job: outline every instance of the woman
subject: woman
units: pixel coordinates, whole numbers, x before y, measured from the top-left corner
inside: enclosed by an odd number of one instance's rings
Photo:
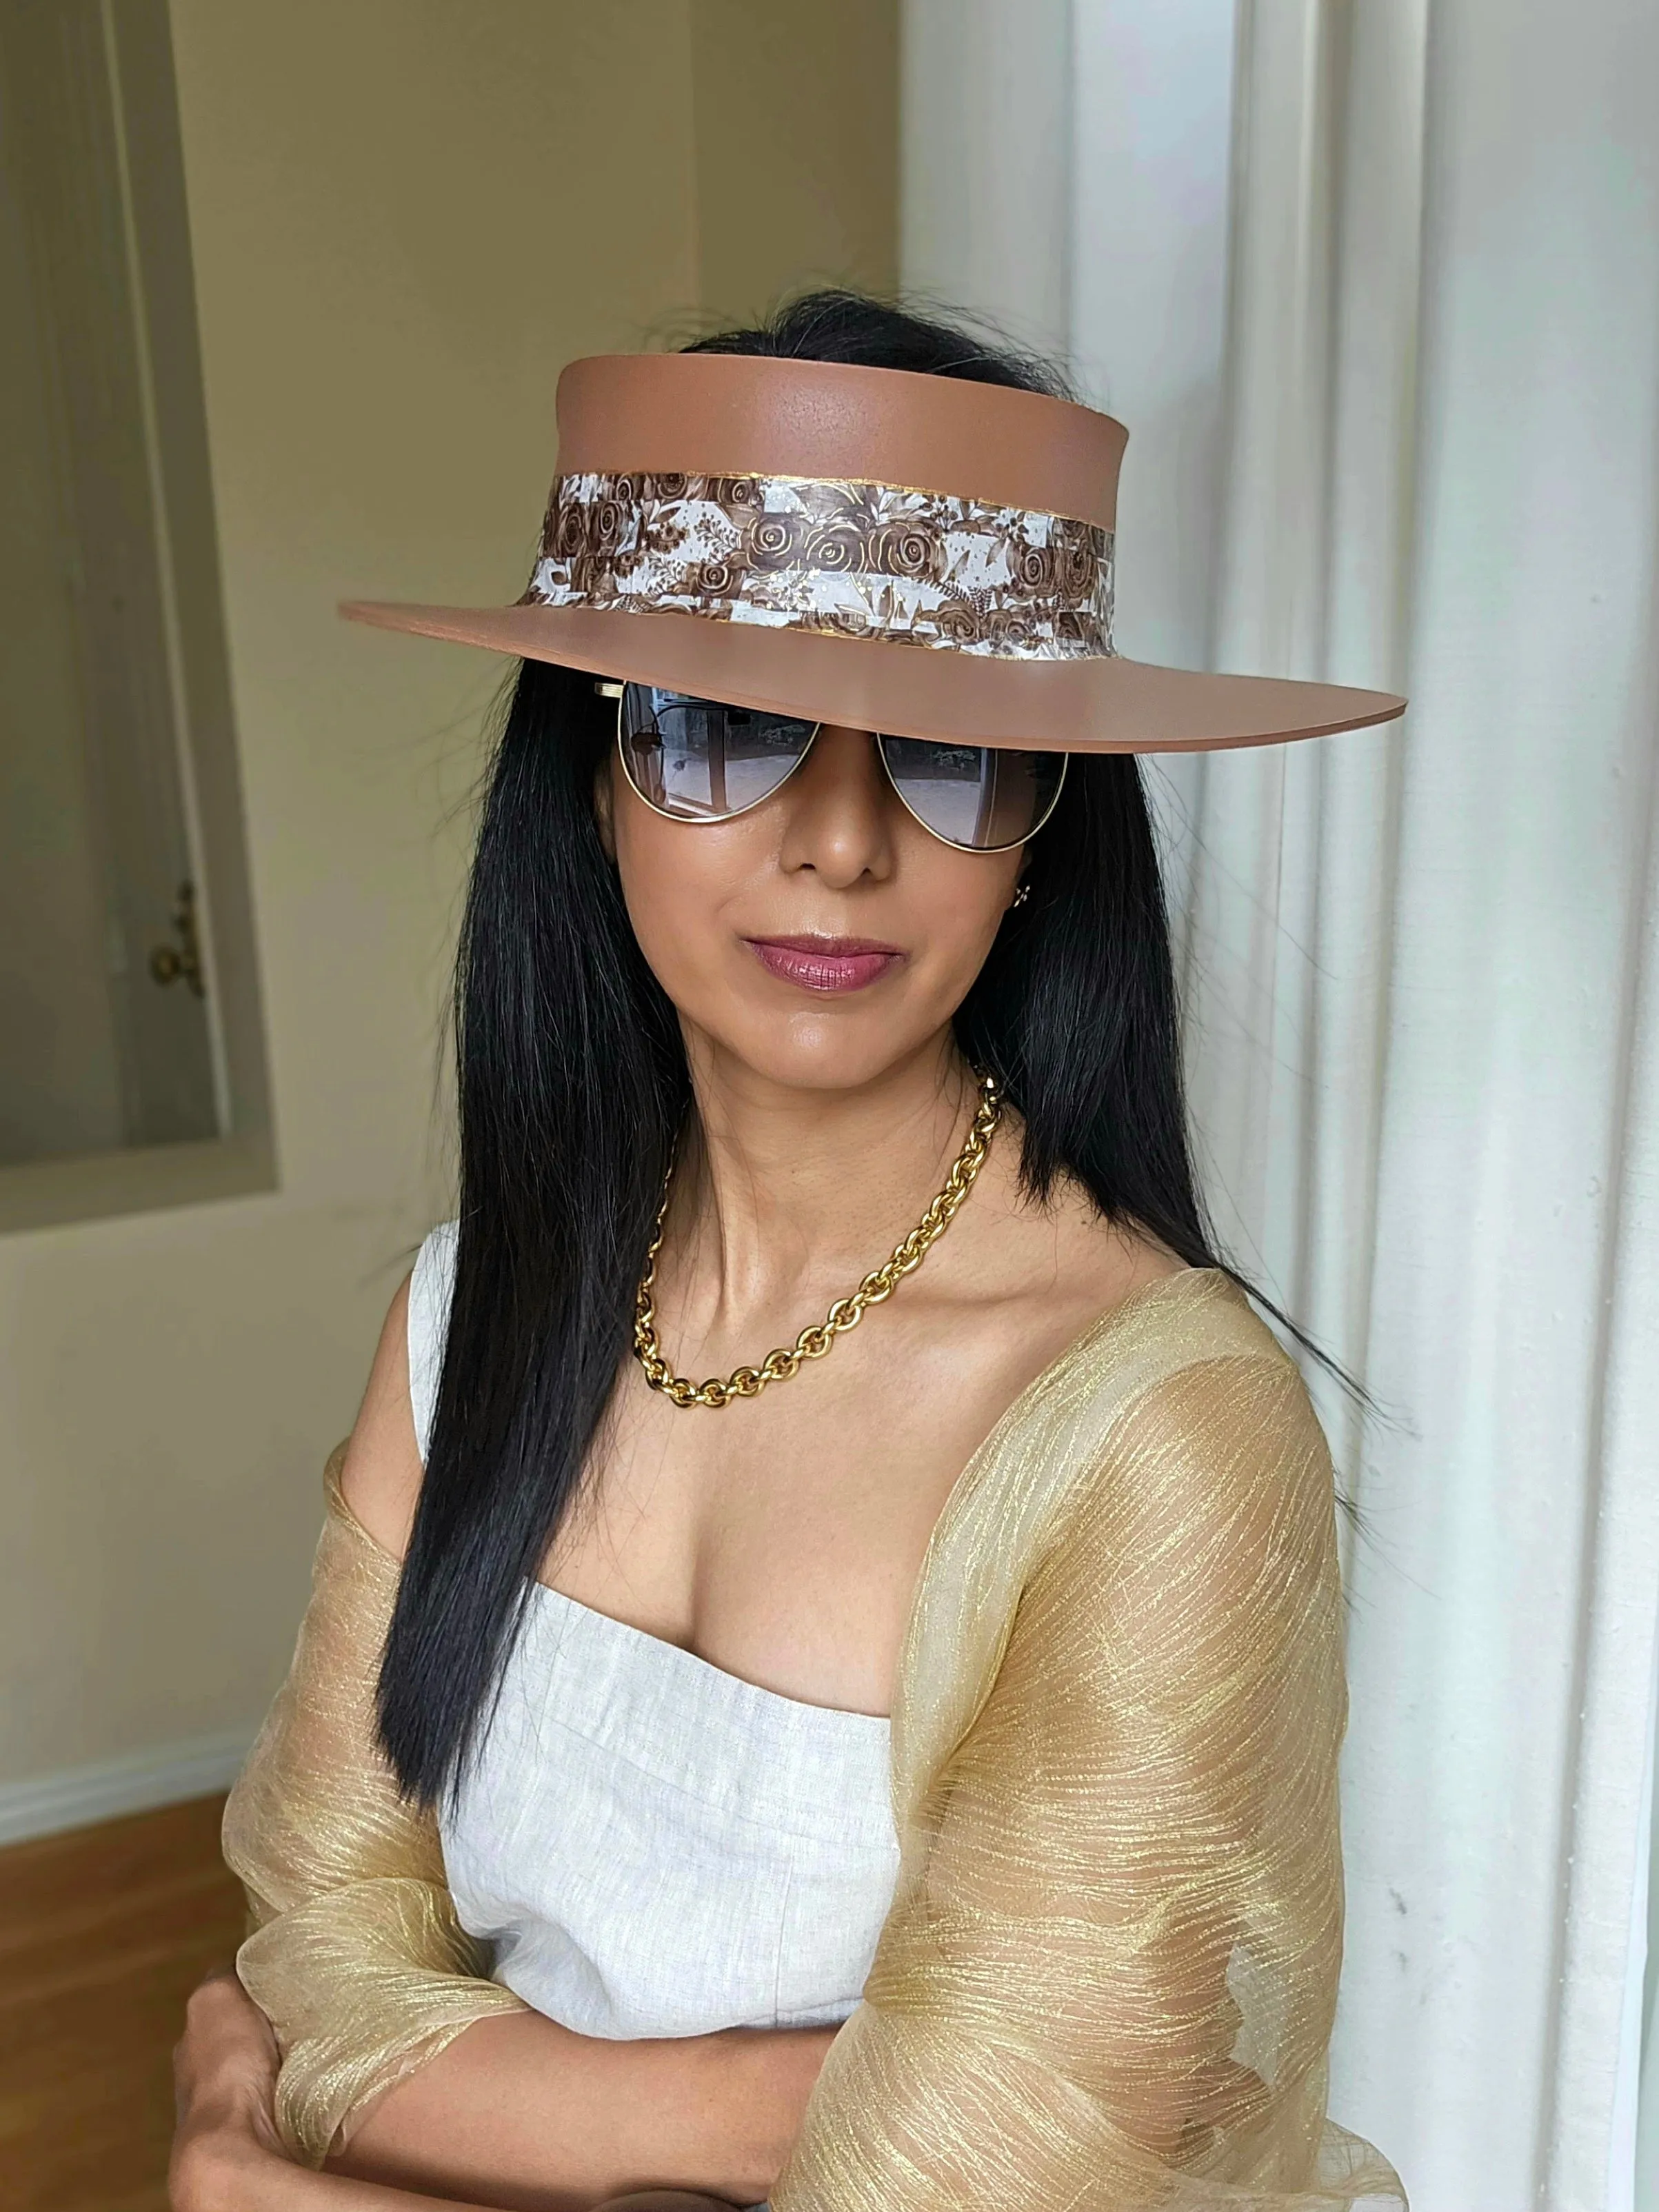
[[[181,2053],[180,2207],[578,2206],[634,2194],[815,2212],[1026,2205],[1319,2208],[1403,2200],[1387,2162],[1325,2117],[1324,2072],[1341,1936],[1334,1766],[1345,1715],[1330,1462],[1297,1373],[1210,1247],[1188,1158],[1166,922],[1134,750],[1266,741],[1386,720],[1402,702],[1379,694],[1140,667],[1111,653],[1111,551],[1120,428],[963,333],[838,295],[681,355],[578,362],[560,382],[560,469],[532,589],[514,610],[355,608],[363,617],[521,656],[483,822],[459,966],[461,1206],[393,1302],[355,1431],[331,1468],[315,1591],[294,1668],[228,1811],[227,1855],[250,1889],[253,1928],[235,1984],[200,1993]]]

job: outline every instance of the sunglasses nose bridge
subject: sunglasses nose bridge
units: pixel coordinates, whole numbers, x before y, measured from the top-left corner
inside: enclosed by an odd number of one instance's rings
[[[873,783],[866,788],[897,797],[902,805],[904,802],[887,762],[879,734],[852,726],[819,721],[812,725],[811,734],[791,774],[798,787],[808,779],[810,765],[815,756],[822,762],[827,750],[839,752],[839,746],[821,744],[821,739],[851,738],[874,753],[876,772]],[[863,772],[862,763],[854,770],[854,776]],[[852,760],[844,760],[848,769],[853,767]]]
[[[898,859],[892,793],[882,769],[869,756],[873,733],[838,724],[815,725],[806,757],[802,759],[779,817],[778,861],[787,875],[806,870],[827,888],[836,890],[890,880]]]
[[[903,780],[895,768],[889,750],[890,739],[880,732],[863,732],[872,746],[886,787],[908,817],[936,841],[957,851],[994,851],[1000,848],[958,841],[929,819],[904,786]]]

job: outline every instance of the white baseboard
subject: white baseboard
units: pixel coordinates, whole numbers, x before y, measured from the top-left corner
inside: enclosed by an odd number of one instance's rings
[[[19,1781],[0,1783],[0,1844],[37,1838],[210,1794],[229,1787],[246,1755],[253,1732],[250,1729],[213,1735]]]

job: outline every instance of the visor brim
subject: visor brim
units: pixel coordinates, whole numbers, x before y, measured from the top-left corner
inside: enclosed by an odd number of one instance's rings
[[[922,738],[1081,753],[1222,750],[1334,734],[1395,720],[1407,702],[1397,695],[1320,683],[1171,669],[1115,656],[1061,660],[1019,659],[672,613],[653,614],[535,605],[474,608],[349,601],[339,611],[349,620],[855,728]]]

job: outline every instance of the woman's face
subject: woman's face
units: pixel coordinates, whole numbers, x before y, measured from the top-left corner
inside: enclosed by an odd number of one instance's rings
[[[601,830],[616,860],[630,919],[647,962],[684,1021],[753,1072],[791,1087],[837,1089],[863,1085],[939,1036],[969,991],[1015,893],[1024,848],[993,854],[963,852],[942,842],[911,816],[889,783],[868,732],[826,724],[799,767],[770,799],[726,823],[689,823],[666,818],[638,798],[611,752],[598,792]]]

